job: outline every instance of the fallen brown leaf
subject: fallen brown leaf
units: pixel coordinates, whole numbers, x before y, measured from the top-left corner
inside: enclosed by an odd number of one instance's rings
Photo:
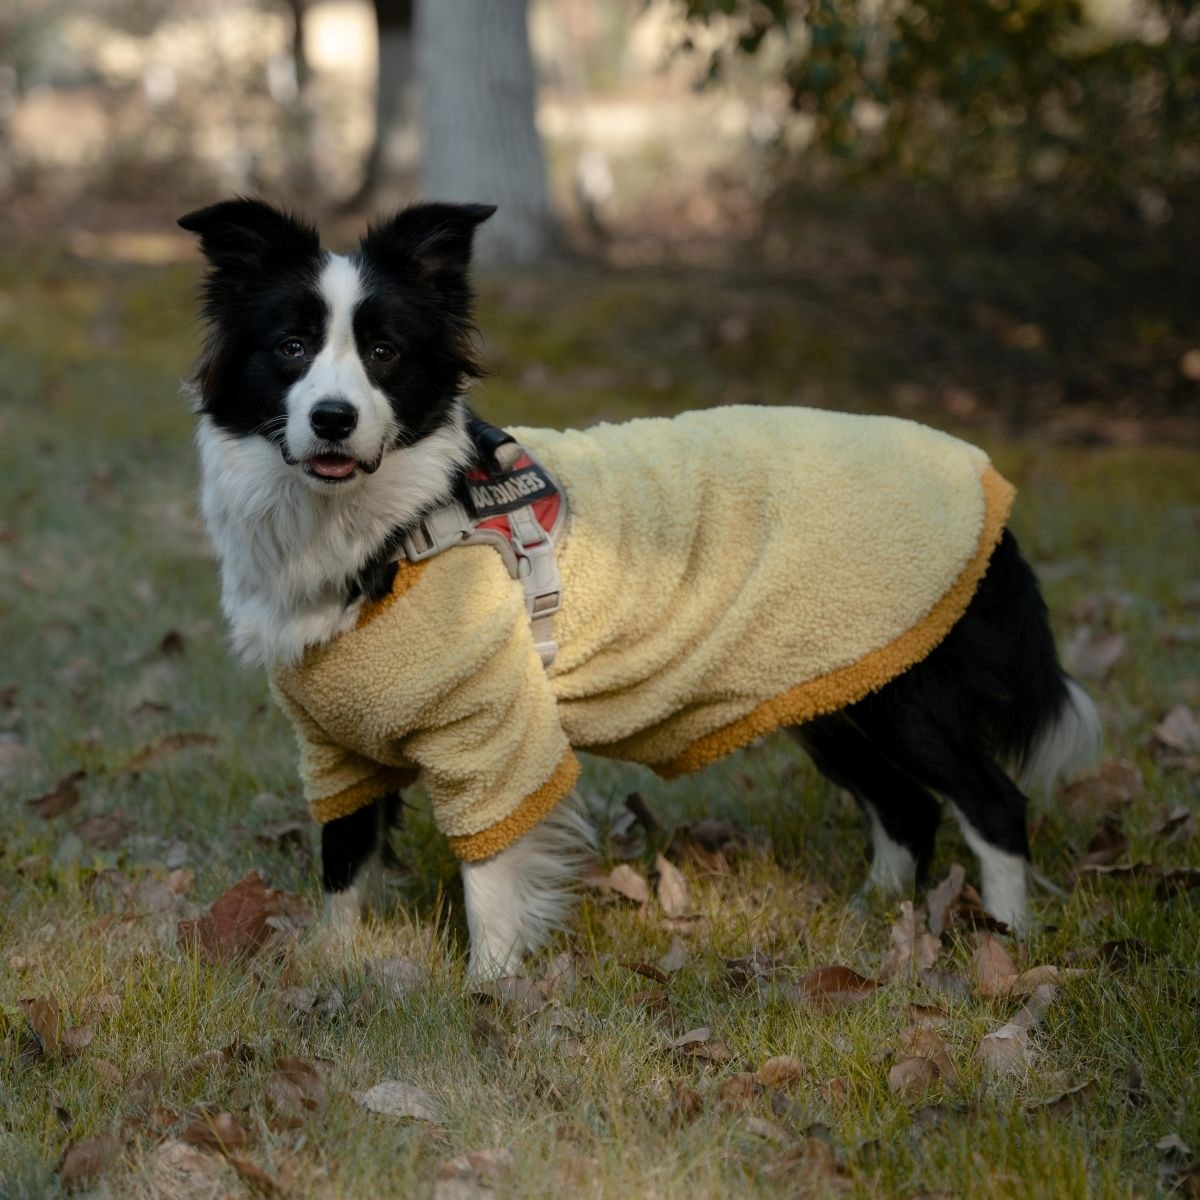
[[[86,776],[86,772],[79,770],[71,773],[60,779],[48,793],[25,801],[26,805],[35,813],[44,819],[54,818],[74,808],[80,801],[81,797],[78,785]]]
[[[877,981],[864,977],[845,965],[832,964],[809,971],[787,990],[793,999],[823,1010],[829,1010],[854,1005],[866,999],[880,986]]]
[[[914,909],[911,901],[905,900],[900,903],[900,915],[890,930],[891,945],[885,954],[880,967],[880,980],[886,982],[900,975],[933,969],[940,953],[940,941],[926,930],[926,913],[923,907]]]
[[[285,1056],[275,1060],[274,1069],[265,1082],[264,1090],[268,1105],[275,1114],[287,1118],[301,1118],[306,1111],[314,1111],[323,1104],[325,1096],[325,1084],[317,1065],[312,1061],[294,1056]]]
[[[781,958],[767,954],[756,948],[751,954],[738,958],[726,960],[726,971],[729,982],[736,986],[745,986],[751,984],[760,984],[769,980],[783,970],[784,964]]]
[[[666,854],[671,860],[681,864],[691,863],[712,874],[726,874],[751,842],[745,832],[729,821],[719,818],[707,818],[677,828],[673,833]]]
[[[647,903],[650,895],[650,889],[647,880],[640,874],[627,864],[621,863],[612,869],[607,876],[606,883],[609,890],[613,891],[640,906]]]
[[[687,880],[679,869],[661,854],[656,857],[655,868],[657,875],[657,890],[659,902],[663,912],[668,917],[679,917],[685,915],[689,908],[689,894]]]
[[[926,903],[929,930],[936,938],[948,928],[953,909],[961,895],[965,881],[965,870],[960,864],[954,863],[949,869],[947,876],[933,889],[928,893]]]
[[[992,933],[984,933],[979,936],[979,940],[972,961],[973,974],[977,988],[986,994],[988,990],[996,987],[1000,981],[1011,979],[1018,974],[1017,967],[997,938]]]
[[[703,1110],[703,1097],[699,1091],[685,1084],[677,1084],[672,1094],[670,1113],[672,1120],[677,1124],[687,1123],[697,1118]]]
[[[569,999],[573,993],[576,986],[579,973],[575,961],[574,955],[569,952],[563,952],[553,957],[547,964],[539,980],[537,985],[547,998],[556,998]]]
[[[68,1147],[59,1166],[59,1174],[65,1188],[69,1191],[74,1191],[90,1184],[117,1160],[122,1151],[122,1142],[113,1134],[97,1134],[79,1139]]]
[[[303,898],[279,890],[267,889],[258,871],[252,870],[211,904],[206,913],[196,920],[181,921],[178,925],[178,941],[185,946],[195,946],[203,956],[215,962],[228,963],[260,952],[278,931],[290,932],[312,921],[312,910]]]
[[[1122,633],[1097,633],[1086,626],[1080,626],[1062,646],[1063,661],[1069,673],[1076,677],[1102,680],[1125,653],[1127,641]]]
[[[913,1056],[902,1059],[893,1065],[888,1074],[889,1090],[903,1100],[911,1101],[922,1097],[936,1085],[940,1074],[937,1066],[929,1057]]]
[[[48,1057],[54,1056],[59,1048],[63,1024],[61,1008],[56,998],[52,996],[20,999],[20,1004],[33,1031],[36,1036],[43,1056]]]
[[[719,1064],[729,1062],[732,1056],[724,1040],[712,1040],[710,1028],[706,1026],[690,1030],[669,1042],[669,1046],[685,1057]]]
[[[674,937],[670,947],[665,955],[658,960],[658,967],[664,972],[669,975],[674,973],[686,965],[689,955],[687,947],[679,937]]]
[[[818,1091],[823,1101],[830,1105],[842,1106],[848,1103],[850,1098],[852,1085],[849,1077],[835,1077],[820,1083]]]
[[[403,998],[427,985],[429,981],[429,971],[424,965],[409,958],[395,956],[371,960],[367,965],[368,976],[374,986],[385,995],[393,999]]]
[[[1029,1067],[1031,1051],[1027,1030],[1013,1023],[1009,1023],[982,1038],[976,1053],[976,1057],[985,1075],[992,1078],[1024,1072]]]
[[[470,1151],[439,1162],[437,1166],[437,1175],[443,1179],[473,1179],[489,1185],[499,1184],[513,1169],[515,1162],[512,1150],[506,1147],[497,1147]]]
[[[87,818],[76,827],[74,831],[84,845],[100,849],[114,849],[120,844],[133,827],[122,808],[118,807],[110,812],[94,815]]]
[[[190,1145],[208,1149],[215,1149],[225,1154],[242,1148],[249,1139],[248,1131],[228,1112],[204,1112],[187,1125],[181,1136],[181,1140]]]
[[[182,751],[195,748],[216,746],[217,740],[213,735],[200,732],[183,731],[164,734],[137,751],[127,759],[121,770],[128,772],[137,772],[151,766],[157,766],[163,761]]]
[[[351,1096],[360,1106],[378,1114],[439,1124],[442,1119],[442,1109],[440,1103],[424,1089],[401,1081],[383,1081],[362,1092],[351,1092]]]
[[[1085,853],[1072,870],[1072,876],[1076,878],[1089,867],[1112,864],[1129,849],[1129,840],[1125,835],[1120,821],[1109,818],[1090,839]]]
[[[1062,791],[1060,803],[1068,813],[1079,820],[1120,810],[1144,793],[1144,781],[1140,769],[1126,759],[1110,758],[1102,761],[1095,772],[1075,780]]]
[[[473,998],[495,1003],[526,1015],[532,1015],[544,1009],[548,1002],[545,994],[536,983],[524,976],[507,976],[499,979],[484,981],[477,986],[472,993]]]
[[[785,1090],[805,1077],[807,1073],[803,1063],[798,1058],[788,1055],[781,1055],[768,1058],[758,1072],[758,1078],[766,1086],[780,1090]]]
[[[747,1072],[738,1072],[722,1080],[718,1088],[718,1096],[723,1107],[732,1110],[745,1109],[763,1094],[763,1085],[756,1074]]]
[[[1159,823],[1152,832],[1156,836],[1170,841],[1191,839],[1197,833],[1197,815],[1194,809],[1186,805],[1179,805],[1167,810],[1163,810]]]
[[[278,1177],[249,1160],[235,1155],[229,1155],[226,1159],[240,1179],[259,1195],[272,1198],[282,1196],[288,1190]]]
[[[1200,716],[1189,706],[1181,704],[1171,709],[1154,728],[1153,733],[1156,740],[1168,748],[1185,754],[1200,751]]]
[[[655,965],[642,962],[622,962],[621,965],[627,969],[644,977],[649,978],[660,984],[668,984],[668,976],[662,969]]]
[[[936,1031],[920,1024],[911,1026],[902,1033],[898,1045],[898,1054],[903,1057],[923,1057],[929,1059],[936,1066],[939,1077],[949,1089],[956,1089],[959,1084],[958,1072],[943,1040]]]
[[[754,1115],[744,1118],[743,1127],[747,1133],[760,1137],[777,1145],[789,1145],[793,1140],[792,1136],[778,1124]]]
[[[1068,1089],[1045,1101],[1029,1106],[1029,1111],[1041,1111],[1051,1117],[1061,1117],[1081,1106],[1096,1095],[1099,1087],[1094,1079]]]

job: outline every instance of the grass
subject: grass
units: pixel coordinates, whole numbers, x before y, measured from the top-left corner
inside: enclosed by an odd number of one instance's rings
[[[293,1197],[430,1196],[441,1160],[479,1147],[511,1147],[516,1167],[495,1183],[497,1196],[907,1195],[1125,1197],[1164,1194],[1154,1142],[1171,1132],[1200,1147],[1200,912],[1186,894],[1160,901],[1149,882],[1096,881],[1037,903],[1041,927],[1022,950],[1024,962],[1081,966],[1035,1031],[1031,1071],[1003,1084],[984,1079],[973,1057],[980,1038],[1008,1018],[1016,1002],[934,997],[922,984],[895,981],[858,1006],[825,1014],[787,1000],[786,983],[809,968],[838,961],[873,976],[888,942],[893,904],[850,905],[866,869],[859,818],[782,738],[771,739],[701,775],[668,785],[634,769],[589,761],[582,787],[600,812],[638,788],[665,827],[713,814],[765,832],[770,852],[745,855],[728,876],[688,875],[700,921],[662,1011],[638,1001],[650,982],[621,964],[658,959],[675,936],[659,914],[586,899],[574,934],[546,952],[574,948],[581,978],[563,1006],[573,1033],[564,1038],[547,1015],[481,1010],[463,991],[464,935],[452,859],[419,805],[395,845],[408,870],[392,884],[397,906],[363,931],[354,961],[338,967],[302,947],[246,966],[215,966],[176,946],[175,921],[200,909],[248,870],[319,902],[309,843],[279,845],[270,832],[299,806],[291,737],[259,674],[238,671],[224,651],[213,568],[195,512],[189,425],[176,385],[192,353],[191,268],[88,264],[35,256],[0,261],[0,617],[4,630],[0,716],[6,832],[0,852],[0,1198],[60,1195],[56,1165],[66,1145],[85,1135],[121,1130],[127,1149],[91,1190],[114,1197],[245,1194],[246,1186],[224,1167],[212,1178],[169,1174],[145,1116],[148,1079],[162,1122],[205,1106],[234,1112],[254,1135],[244,1155],[288,1180]],[[1149,753],[1150,728],[1173,703],[1200,701],[1196,644],[1164,637],[1194,624],[1200,455],[1181,447],[1067,449],[983,439],[1021,492],[1015,527],[1043,575],[1062,633],[1074,608],[1096,604],[1130,647],[1097,694],[1115,752],[1145,771],[1146,793],[1123,814],[1131,859],[1196,866],[1197,841],[1166,842],[1153,833],[1163,807],[1196,803],[1195,780]],[[579,274],[488,284],[483,319],[496,372],[480,402],[493,419],[565,424],[739,398],[870,407],[879,396],[858,393],[854,348],[827,329],[788,329],[789,299],[774,291],[748,336],[712,338],[723,304],[679,280]],[[944,1003],[961,1092],[907,1103],[888,1090],[889,1053],[908,1021],[906,1001]],[[277,1055],[329,1061],[328,1100],[291,1130],[271,1129],[263,1091]],[[1103,815],[1049,806],[1036,813],[1035,859],[1062,885]],[[723,1081],[780,1053],[801,1058],[807,1072],[785,1101],[763,1097],[736,1111],[719,1100]],[[348,1094],[387,1078],[421,1085],[444,1106],[440,1126],[367,1115]],[[78,1056],[35,1054],[19,1001],[54,995],[69,1025],[92,1023],[96,1036]],[[842,1171],[834,1178],[754,1130],[747,1117],[771,1120],[790,1139],[823,1125]],[[78,808],[46,821],[22,804],[74,769],[87,771]],[[670,1054],[667,1039],[702,1024],[728,1045],[730,1062],[709,1066]],[[397,954],[425,964],[430,981],[397,997],[380,988],[370,964]],[[146,911],[147,884],[181,862],[196,868],[194,884],[174,909]],[[186,730],[216,739],[132,773],[128,758],[160,735]],[[783,959],[783,975],[760,988],[735,986],[725,964],[756,949]],[[86,817],[118,809],[130,827],[108,850],[86,846],[74,831]],[[1145,943],[1146,961],[1106,970],[1088,952],[1122,937]],[[1086,1080],[1096,1084],[1078,1110],[1056,1116],[1030,1106]],[[947,937],[941,965],[965,972],[974,944],[961,933]],[[681,1083],[704,1097],[695,1120],[675,1121],[671,1101]],[[950,825],[942,835],[938,867],[973,861]],[[1128,1103],[1127,1073],[1134,1058],[1144,1074],[1144,1103]],[[307,987],[315,1004],[300,1013],[279,998],[282,988]],[[844,1104],[823,1097],[821,1083],[848,1079]],[[564,1182],[563,1165],[580,1158],[587,1185]],[[183,655],[158,650],[169,631],[183,635]]]

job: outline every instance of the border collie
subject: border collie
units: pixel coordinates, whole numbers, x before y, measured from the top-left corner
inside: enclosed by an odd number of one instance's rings
[[[481,372],[474,355],[469,261],[475,228],[495,210],[481,205],[422,204],[371,228],[352,255],[324,251],[315,229],[255,199],[238,198],[192,213],[178,223],[198,236],[210,267],[202,296],[207,335],[189,386],[198,414],[202,512],[220,560],[223,608],[238,657],[255,665],[295,664],[305,651],[354,627],[364,596],[363,573],[393,552],[399,536],[455,493],[475,458],[464,391]],[[1099,750],[1099,723],[1093,704],[1061,670],[1036,579],[1006,531],[967,610],[933,653],[865,699],[792,730],[825,775],[854,794],[869,819],[874,849],[869,881],[892,892],[909,887],[929,867],[942,796],[954,806],[982,869],[985,905],[1013,924],[1024,920],[1027,867],[1026,786],[1083,768]],[[509,972],[569,911],[572,876],[590,833],[578,810],[567,804],[492,859],[462,865],[474,974]],[[384,847],[384,802],[322,826],[322,874],[335,922],[356,916],[365,873]]]

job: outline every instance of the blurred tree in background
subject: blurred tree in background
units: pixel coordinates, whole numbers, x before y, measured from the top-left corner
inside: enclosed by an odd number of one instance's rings
[[[693,31],[705,26],[706,78],[718,82],[736,58],[767,57],[787,89],[790,106],[812,147],[849,172],[895,169],[909,177],[957,185],[977,194],[986,188],[1046,190],[1076,205],[1133,201],[1152,223],[1165,217],[1170,200],[1200,179],[1200,5],[1193,0],[1138,0],[1137,4],[1100,5],[1070,0],[679,0]],[[681,48],[700,49],[689,35]]]

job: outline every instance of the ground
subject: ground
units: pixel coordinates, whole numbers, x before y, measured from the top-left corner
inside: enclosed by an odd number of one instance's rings
[[[866,869],[859,817],[784,738],[771,738],[699,776],[666,785],[637,770],[589,760],[581,790],[604,830],[602,874],[645,877],[663,850],[675,861],[642,904],[608,888],[588,891],[575,926],[529,966],[530,983],[474,998],[463,985],[465,934],[453,861],[417,797],[394,844],[401,862],[382,912],[341,965],[318,952],[302,901],[320,906],[311,835],[299,800],[291,737],[260,676],[232,664],[220,630],[215,574],[196,514],[190,420],[177,385],[195,348],[194,263],[139,265],[89,245],[87,259],[35,252],[0,257],[0,619],[0,780],[8,829],[0,853],[0,1197],[45,1197],[67,1188],[113,1197],[285,1194],[296,1197],[589,1195],[662,1197],[752,1195],[1135,1197],[1200,1188],[1190,1147],[1200,1148],[1200,922],[1196,878],[1200,462],[1195,446],[1146,435],[1147,403],[1105,444],[1110,418],[1084,409],[1089,445],[992,400],[982,369],[973,392],[954,379],[906,378],[894,335],[831,317],[803,288],[705,273],[573,269],[484,282],[482,322],[492,374],[476,401],[492,420],[571,424],[737,399],[907,410],[979,439],[1020,490],[1014,528],[1042,575],[1059,633],[1104,713],[1109,755],[1130,760],[1106,781],[1034,805],[1034,860],[1064,894],[1036,893],[1037,929],[1021,943],[971,927],[969,905],[908,964],[896,900],[854,901]],[[221,905],[191,938],[179,930],[253,869],[278,896],[243,888],[240,926]],[[1054,997],[1011,995],[1001,948],[1023,969],[1057,967]],[[974,862],[950,824],[943,827],[934,877]],[[725,854],[706,852],[681,826],[715,817]],[[636,791],[658,827],[629,827],[625,797]],[[1046,335],[1001,322],[1013,354]],[[377,1097],[383,1080],[418,1088]],[[1054,971],[1016,980],[1023,993]]]

